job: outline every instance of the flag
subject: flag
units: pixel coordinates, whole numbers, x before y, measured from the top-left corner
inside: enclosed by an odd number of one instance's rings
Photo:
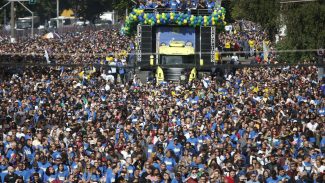
[[[270,63],[269,62],[268,58],[269,54],[269,49],[267,43],[266,45],[266,41],[263,41],[263,48],[264,62]]]
[[[81,72],[77,75],[81,78],[85,77],[84,76],[84,71]]]
[[[62,76],[62,75],[64,71],[64,66],[62,66],[60,70],[61,70],[60,76]]]
[[[156,80],[158,86],[161,82],[165,81],[164,80],[164,74],[162,68],[158,66],[157,68],[156,75]]]
[[[190,82],[195,79],[196,79],[197,75],[197,73],[196,68],[193,68],[190,74],[189,80]]]
[[[45,51],[44,57],[45,57],[48,64],[52,62],[49,60],[49,56],[47,50],[45,48],[44,52]]]

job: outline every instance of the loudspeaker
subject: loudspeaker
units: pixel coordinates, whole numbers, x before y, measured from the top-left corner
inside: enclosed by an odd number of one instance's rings
[[[153,30],[152,26],[142,25],[141,42],[142,61],[143,62],[149,62],[150,60],[150,56],[153,52]]]
[[[205,64],[210,64],[211,62],[211,27],[201,27],[200,35],[201,51],[201,59],[203,59]]]

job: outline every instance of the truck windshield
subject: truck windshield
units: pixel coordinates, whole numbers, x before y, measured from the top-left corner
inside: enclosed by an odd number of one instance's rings
[[[182,55],[162,55],[161,58],[161,64],[164,65],[170,65],[187,64],[194,64],[194,55],[184,55],[186,56]]]

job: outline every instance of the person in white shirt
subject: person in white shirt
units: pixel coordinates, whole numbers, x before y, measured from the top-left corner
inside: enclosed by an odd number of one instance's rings
[[[313,165],[312,172],[316,174],[319,174],[324,172],[325,171],[325,167],[320,160],[316,160],[315,164]]]
[[[238,64],[239,63],[239,59],[237,55],[236,54],[235,52],[231,58],[231,61],[235,62],[234,63],[234,64]]]
[[[318,122],[317,124],[313,119],[311,122],[307,123],[306,127],[310,130],[315,133],[318,126]]]

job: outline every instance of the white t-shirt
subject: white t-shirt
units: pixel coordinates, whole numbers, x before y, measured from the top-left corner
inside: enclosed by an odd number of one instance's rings
[[[308,123],[307,124],[307,128],[313,132],[315,132],[317,127],[318,127],[318,123],[311,124],[313,123],[310,122]]]
[[[321,173],[325,171],[325,166],[323,165],[319,166],[321,167],[313,166],[313,172],[317,174]]]
[[[238,62],[239,59],[237,55],[234,55],[230,58],[236,62]]]

